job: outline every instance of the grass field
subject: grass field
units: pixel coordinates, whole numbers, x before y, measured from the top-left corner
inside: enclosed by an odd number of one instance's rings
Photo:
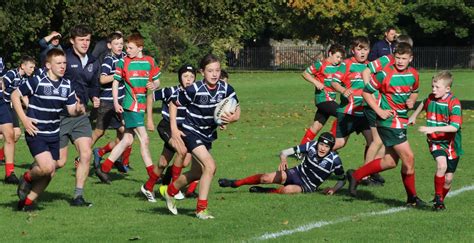
[[[40,210],[30,213],[14,211],[17,199],[15,186],[0,184],[0,242],[20,241],[95,242],[122,242],[136,239],[148,242],[165,241],[256,241],[266,239],[281,241],[399,241],[408,242],[433,241],[474,242],[473,204],[474,198],[474,172],[472,168],[474,128],[474,71],[455,71],[454,93],[464,102],[463,146],[465,151],[457,170],[452,188],[453,196],[446,199],[447,210],[443,212],[402,208],[406,199],[405,191],[401,182],[399,168],[382,173],[388,182],[382,187],[359,187],[360,198],[356,199],[347,196],[347,186],[335,196],[326,196],[319,193],[295,195],[256,195],[248,192],[248,186],[235,189],[219,188],[217,182],[220,177],[239,178],[260,172],[276,171],[279,161],[277,156],[280,150],[296,145],[314,116],[313,88],[295,72],[232,73],[230,82],[235,88],[241,102],[242,113],[240,122],[230,125],[228,130],[219,132],[219,138],[213,145],[213,154],[217,162],[217,169],[209,200],[209,209],[217,219],[205,221],[197,220],[194,216],[196,200],[188,199],[178,202],[179,216],[172,216],[167,210],[163,200],[153,204],[146,201],[139,191],[147,176],[136,143],[132,152],[131,165],[136,169],[125,175],[112,171],[112,185],[100,184],[95,176],[90,177],[85,188],[85,198],[95,204],[90,208],[74,208],[69,206],[74,187],[73,149],[70,149],[70,159],[66,167],[58,171],[52,182],[39,201]],[[415,153],[416,167],[416,182],[418,195],[427,202],[433,198],[433,176],[435,164],[429,152],[423,135],[417,132],[417,126],[408,128],[409,140]],[[364,140],[361,136],[354,135],[340,153],[345,169],[355,168],[362,164]],[[23,138],[18,144],[16,174],[22,174],[32,160]],[[421,76],[421,90],[420,99],[430,93],[430,78],[435,71],[422,71]],[[156,132],[151,134],[151,150],[154,158],[158,157],[163,144]],[[163,86],[175,85],[176,74],[164,74]],[[110,132],[97,145],[102,145],[113,136],[114,132]],[[328,180],[321,188],[332,186],[336,180]],[[157,113],[154,118],[157,124],[161,116]],[[297,161],[292,159],[290,166],[296,165]],[[424,124],[421,117],[417,124]],[[156,111],[162,105],[156,104]]]

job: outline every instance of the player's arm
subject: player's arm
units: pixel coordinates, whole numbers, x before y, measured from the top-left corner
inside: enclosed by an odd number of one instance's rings
[[[79,98],[76,96],[75,92],[71,92],[71,93],[68,98],[67,105],[67,110],[70,116],[77,116],[81,115],[85,113],[85,106],[81,103]]]
[[[99,81],[101,82],[99,83],[103,85],[106,84],[113,82],[114,78],[114,77],[113,73],[112,75],[103,75],[103,73],[100,77]]]
[[[324,84],[323,84],[317,80],[314,76],[306,71],[305,70],[302,74],[302,77],[307,81],[312,84],[319,90],[323,90],[324,88]]]
[[[346,183],[346,179],[344,171],[340,157],[338,157],[334,159],[334,163],[336,166],[334,170],[335,176],[337,177],[337,181],[335,185],[331,188],[328,188],[324,190],[324,193],[327,195],[332,195],[342,188],[345,184]]]
[[[183,141],[181,137],[186,135],[179,130],[177,123],[177,106],[173,103],[175,102],[169,102],[169,108],[170,122],[171,134],[170,143],[176,150],[179,154],[184,155],[188,152]]]
[[[409,125],[413,125],[416,124],[416,119],[423,109],[424,105],[424,102],[421,102],[417,108],[412,114],[409,118],[408,123]]]
[[[288,156],[294,154],[295,152],[295,148],[293,147],[294,148],[289,148],[281,151],[280,154],[280,163],[278,169],[279,171],[283,171],[287,169],[288,169],[288,165],[287,158]]]
[[[347,88],[342,85],[346,75],[346,66],[344,62],[339,68],[339,69],[334,75],[334,76],[331,81],[331,86],[338,92],[342,95],[346,97],[346,98],[350,96],[352,92],[350,88]]]
[[[406,104],[409,109],[413,109],[415,103],[418,97],[418,93],[411,93],[408,99],[407,98]]]
[[[374,96],[372,95],[377,89],[376,81],[372,82],[369,82],[365,87],[363,91],[362,95],[364,99],[367,103],[376,113],[380,118],[385,119],[386,119],[394,115],[394,111],[390,110],[384,110],[380,108]]]
[[[368,84],[370,82],[371,78],[371,74],[372,74],[370,69],[368,67],[366,68],[362,71],[362,78],[364,82],[364,84]]]
[[[36,122],[35,122],[30,118],[26,116],[26,114],[23,109],[21,103],[21,99],[22,95],[20,91],[21,90],[15,90],[11,95],[11,100],[13,107],[15,110],[19,118],[23,124],[26,132],[31,136],[35,136],[38,130],[36,126],[35,127]]]
[[[119,81],[115,79],[114,80],[112,84],[112,92],[114,107],[116,112],[118,113],[122,113],[124,112],[123,108],[119,102],[118,97]]]

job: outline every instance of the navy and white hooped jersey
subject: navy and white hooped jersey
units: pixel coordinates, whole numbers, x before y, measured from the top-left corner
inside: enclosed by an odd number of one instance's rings
[[[197,135],[207,142],[211,142],[217,138],[216,128],[218,127],[214,120],[214,111],[218,103],[222,100],[228,97],[234,97],[238,101],[237,96],[232,86],[223,81],[219,80],[214,89],[209,89],[209,88],[204,81],[199,81],[186,88],[184,92],[179,92],[175,103],[179,106],[186,106],[186,116],[182,126],[184,129]]]
[[[338,152],[331,151],[328,155],[323,158],[319,158],[317,151],[317,141],[313,141],[294,147],[295,153],[303,153],[305,156],[301,164],[295,167],[300,174],[302,181],[310,188],[314,190],[320,185],[334,172],[336,176],[344,176],[344,171],[341,160],[337,153]]]
[[[3,101],[7,103],[11,103],[11,95],[13,92],[15,90],[23,83],[28,79],[26,76],[21,76],[18,69],[12,69],[7,72],[3,77],[4,90],[3,95]]]
[[[115,73],[116,67],[116,63],[121,59],[127,55],[123,51],[120,55],[110,54],[106,55],[101,66],[101,76],[105,76],[114,75]],[[100,88],[100,97],[99,97],[101,101],[109,102],[113,102],[112,89],[112,82],[106,84],[102,84]],[[118,96],[119,102],[123,99],[125,94],[124,89],[124,85],[121,83],[119,83],[118,92]]]
[[[169,112],[169,102],[171,102],[174,98],[175,100],[179,92],[184,92],[184,90],[180,87],[182,86],[176,85],[178,86],[167,87],[154,91],[154,96],[153,94],[154,101],[158,101],[161,100],[162,102],[162,111],[161,111],[163,119],[164,119],[169,122],[170,121]],[[180,128],[181,127],[186,115],[186,107],[184,106],[178,106],[177,109],[177,116],[176,118],[177,124]]]
[[[44,75],[37,76],[20,85],[18,89],[22,96],[29,96],[29,103],[26,115],[34,121],[36,122],[36,126],[38,129],[38,135],[47,136],[59,136],[60,124],[60,114],[66,106],[75,105],[76,101],[75,91],[71,87],[71,83],[69,80],[62,78],[58,81],[51,81],[45,73]]]

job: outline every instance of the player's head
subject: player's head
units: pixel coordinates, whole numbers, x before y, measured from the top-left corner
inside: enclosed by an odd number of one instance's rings
[[[228,72],[224,70],[221,70],[220,80],[225,81],[223,82],[228,82],[229,76]]]
[[[204,80],[207,84],[212,86],[215,85],[218,81],[220,77],[221,73],[220,61],[215,55],[211,54],[208,54],[202,58],[200,62],[200,71],[204,78]]]
[[[329,132],[325,132],[319,136],[317,144],[317,149],[318,155],[319,157],[323,157],[327,156],[334,146],[335,144],[335,140],[334,136],[330,133]]]
[[[337,65],[343,60],[343,59],[345,55],[345,50],[343,46],[338,44],[332,44],[329,49],[328,52],[328,61],[332,63],[330,64]]]
[[[47,52],[45,65],[48,70],[48,76],[53,79],[57,79],[63,77],[66,69],[66,59],[65,54],[62,50],[57,48],[53,48]]]
[[[386,40],[390,42],[391,42],[395,41],[397,34],[396,28],[392,26],[389,26],[385,31],[384,35]]]
[[[407,35],[400,35],[396,38],[397,46],[400,43],[405,43],[409,44],[412,48],[413,47],[413,43],[414,43],[411,37]]]
[[[27,76],[31,76],[33,74],[36,64],[36,62],[34,58],[26,55],[22,57],[20,63],[20,70],[22,70]]]
[[[58,46],[60,42],[61,34],[57,34],[57,35],[51,38],[50,43],[55,46]]]
[[[186,87],[190,86],[193,82],[194,83],[196,76],[196,70],[192,65],[188,64],[184,65],[178,70],[178,79],[181,85],[181,86]]]
[[[413,58],[413,51],[411,46],[407,43],[402,42],[398,44],[396,49],[394,51],[395,62],[395,66],[398,71],[402,71],[408,68],[409,65]]]
[[[432,93],[435,97],[436,98],[440,98],[444,96],[448,93],[451,92],[451,88],[453,81],[453,77],[451,72],[446,70],[443,70],[434,75],[432,79]]]
[[[139,33],[134,33],[127,37],[126,50],[128,57],[132,58],[139,57],[143,54],[142,53],[144,45],[144,40],[143,36]]]
[[[360,62],[364,62],[367,60],[370,49],[370,40],[365,36],[356,36],[352,41],[351,45],[351,49],[352,53],[357,61]]]
[[[73,48],[76,53],[82,56],[86,55],[90,46],[92,31],[89,26],[85,25],[78,25],[73,27],[70,31],[70,44],[71,42]]]
[[[123,43],[123,36],[121,32],[117,31],[114,32],[108,35],[107,40],[107,45],[108,49],[110,49],[112,53],[116,55],[120,55],[122,53],[124,44]]]

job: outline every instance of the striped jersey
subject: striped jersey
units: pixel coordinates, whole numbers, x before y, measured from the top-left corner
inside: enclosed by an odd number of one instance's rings
[[[3,77],[4,90],[3,94],[3,98],[4,102],[9,103],[11,102],[11,95],[13,92],[15,90],[23,83],[27,81],[27,76],[21,76],[19,72],[19,69],[12,69],[7,72]]]
[[[158,101],[161,100],[162,102],[162,111],[161,111],[163,119],[164,119],[169,122],[170,121],[169,112],[169,106],[168,104],[174,99],[172,98],[176,99],[178,92],[182,92],[184,91],[179,84],[176,86],[168,87],[164,88],[154,91],[154,96],[153,94],[154,101]],[[186,107],[182,106],[178,106],[177,109],[177,116],[176,118],[178,127],[179,126],[181,126],[184,121],[186,114]]]
[[[388,54],[390,55],[385,55],[373,61],[368,64],[368,67],[373,74],[377,73],[383,70],[386,67],[395,64],[395,60],[393,54]]]
[[[317,61],[305,70],[307,73],[313,75],[320,83],[324,84],[324,90],[319,90],[315,88],[315,104],[317,105],[322,102],[333,101],[336,99],[336,92],[332,86],[331,87],[331,82],[333,74],[338,70],[339,65],[335,66],[330,63],[331,62],[325,61]]]
[[[372,79],[371,82],[366,85],[364,91],[371,93],[373,93],[378,90],[380,93],[380,108],[384,110],[390,110],[395,111],[395,115],[384,120],[377,116],[377,126],[401,129],[406,129],[408,121],[406,102],[412,93],[418,93],[419,85],[419,75],[415,68],[409,67],[405,70],[398,72],[394,65],[391,65],[386,67],[375,75],[375,79]]]
[[[448,153],[448,158],[451,159],[457,158],[459,151],[460,150],[455,147],[460,148],[460,141],[456,141],[460,137],[462,122],[462,113],[460,101],[450,93],[447,97],[436,99],[433,94],[430,94],[426,100],[425,98],[423,108],[426,112],[426,124],[428,127],[453,126],[457,128],[458,132],[440,132],[429,134],[427,136],[430,147],[430,151],[441,150],[446,150]],[[459,144],[454,144],[458,142]]]
[[[212,90],[209,88],[204,81],[199,81],[194,83],[190,86],[186,87],[184,92],[179,92],[177,97],[173,101],[179,106],[186,106],[186,115],[182,126],[186,130],[197,135],[205,141],[207,142],[211,142],[217,139],[217,134],[216,129],[218,126],[214,120],[214,110],[219,102],[228,97],[234,97],[238,101],[237,96],[232,86],[220,79]]]
[[[345,88],[352,90],[352,94],[347,98],[343,95],[339,98],[341,99],[340,106],[337,110],[337,112],[344,113],[349,115],[358,116],[364,116],[363,110],[364,108],[364,100],[362,94],[365,85],[362,76],[362,72],[367,66],[367,61],[363,63],[358,63],[356,59],[353,57],[344,60],[339,67],[338,71],[333,75],[332,82],[337,82]]]
[[[123,51],[120,55],[116,55],[112,53],[107,54],[105,57],[101,66],[101,76],[105,76],[114,75],[116,70],[116,63],[127,55]],[[112,82],[106,84],[102,84],[100,88],[100,92],[99,97],[101,101],[109,102],[111,103],[113,102],[112,89]],[[123,98],[124,98],[124,85],[120,82],[118,89],[118,97],[120,103]]]
[[[148,56],[144,56],[141,58],[136,57],[134,58],[125,57],[117,62],[115,76],[114,74],[114,79],[124,84],[125,88],[125,94],[122,105],[124,109],[136,112],[144,112],[146,108],[146,94],[147,92],[146,83],[155,81],[159,79],[161,75],[160,69],[152,58]]]
[[[295,153],[303,153],[305,156],[303,160],[299,165],[295,167],[299,173],[304,184],[313,191],[317,189],[333,172],[337,176],[344,176],[344,171],[341,160],[336,151],[331,151],[328,155],[322,158],[319,157],[317,151],[317,141],[313,141],[294,147]]]
[[[29,104],[26,113],[27,116],[37,123],[35,125],[38,129],[38,135],[47,136],[59,136],[60,124],[60,113],[62,112],[66,105],[76,105],[76,99],[75,92],[71,87],[71,82],[67,79],[62,78],[58,81],[52,81],[46,74],[42,74],[26,81],[20,85],[18,89],[21,95],[22,96],[29,96]]]

